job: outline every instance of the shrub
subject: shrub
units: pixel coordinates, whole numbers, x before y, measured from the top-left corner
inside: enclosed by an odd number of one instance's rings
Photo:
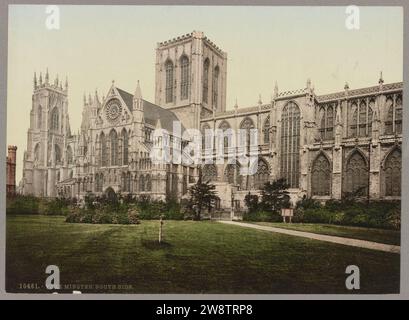
[[[38,214],[40,213],[39,208],[40,199],[33,196],[29,196],[15,195],[17,196],[7,198],[6,206],[6,210],[7,214]]]
[[[245,212],[243,215],[243,220],[245,221],[249,221],[268,222],[277,222],[282,221],[282,218],[279,214],[275,213],[268,212],[260,210],[261,211],[251,212]]]

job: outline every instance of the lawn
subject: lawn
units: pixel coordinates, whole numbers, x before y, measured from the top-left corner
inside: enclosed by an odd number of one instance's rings
[[[399,277],[400,255],[392,254],[255,230],[213,222],[165,221],[164,234],[166,245],[157,248],[152,241],[158,236],[158,221],[144,221],[139,225],[97,225],[64,223],[64,217],[38,216],[7,216],[7,254],[6,259],[7,277],[6,284],[8,292],[47,292],[44,285],[46,265],[59,265],[61,276],[62,292],[71,292],[74,285],[90,285],[88,289],[79,289],[83,292],[132,293],[352,293],[345,288],[345,270],[348,265],[359,265],[361,276],[361,290],[353,293],[399,293]],[[30,284],[34,284],[39,288],[21,289]]]
[[[276,227],[294,230],[314,233],[335,236],[364,240],[394,245],[400,245],[400,231],[382,229],[368,228],[345,226],[321,224],[311,224],[291,223],[293,224],[285,223],[255,222],[255,224],[267,226]]]

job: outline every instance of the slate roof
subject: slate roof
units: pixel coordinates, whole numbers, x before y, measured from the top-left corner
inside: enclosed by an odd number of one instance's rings
[[[144,116],[145,122],[153,126],[157,125],[156,124],[158,119],[160,119],[161,127],[171,133],[173,130],[173,121],[180,121],[175,114],[171,111],[161,107],[143,99],[142,98],[143,102]],[[133,95],[119,88],[116,88],[121,97],[131,112],[133,109]],[[182,134],[185,128],[181,125],[182,129]]]

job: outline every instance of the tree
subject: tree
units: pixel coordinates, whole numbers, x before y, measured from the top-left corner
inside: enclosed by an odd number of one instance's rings
[[[216,205],[216,201],[220,198],[216,194],[215,186],[208,181],[204,182],[202,180],[202,175],[200,170],[199,174],[199,178],[196,184],[192,185],[189,189],[189,207],[193,209],[194,216],[194,220],[200,220],[201,216],[202,210],[206,208],[210,211]]]
[[[251,213],[257,212],[257,211],[259,208],[259,196],[255,194],[250,194],[250,192],[245,196],[244,200],[245,204],[248,209],[248,212]]]
[[[290,199],[289,194],[287,190],[288,186],[285,181],[285,179],[279,179],[272,182],[267,182],[264,186],[261,193],[261,204],[265,210],[270,212],[277,213],[283,208],[290,206]]]

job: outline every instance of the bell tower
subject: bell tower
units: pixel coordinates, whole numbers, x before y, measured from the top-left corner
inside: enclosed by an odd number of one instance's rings
[[[46,71],[44,81],[41,72],[39,78],[34,74],[34,89],[32,97],[32,108],[30,114],[30,126],[27,133],[27,149],[24,155],[23,172],[23,190],[24,194],[32,194],[38,196],[55,196],[55,185],[62,176],[63,170],[62,170],[67,138],[70,131],[68,117],[68,102],[67,98],[68,88],[68,81],[66,80],[64,84],[56,77],[53,83],[50,83],[48,70]]]
[[[215,112],[223,112],[226,108],[226,88],[227,54],[218,47],[205,36],[203,32],[193,30],[193,32],[164,42],[158,43],[156,51],[155,98],[155,104],[173,111],[178,117],[186,128],[199,128],[200,118],[212,116]]]

